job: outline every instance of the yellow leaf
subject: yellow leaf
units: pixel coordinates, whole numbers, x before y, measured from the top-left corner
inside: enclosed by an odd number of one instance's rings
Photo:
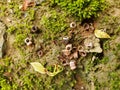
[[[50,76],[54,76],[61,72],[62,70],[63,72],[63,68],[59,65],[55,64],[55,66],[53,72],[49,72],[41,63],[37,62],[34,62],[30,63],[33,67],[35,71],[36,71],[42,74],[46,74]]]
[[[51,72],[47,72],[48,75],[51,76],[55,76],[56,74]]]
[[[55,65],[54,70],[53,72],[49,72],[48,70],[47,74],[50,76],[54,76],[61,72],[62,70],[63,72],[63,68],[61,66],[57,65]]]
[[[97,38],[110,38],[110,37],[106,32],[99,30],[95,30],[94,33]]]
[[[35,71],[36,71],[42,74],[46,74],[46,70],[42,64],[38,62],[34,62],[30,63],[33,67]]]

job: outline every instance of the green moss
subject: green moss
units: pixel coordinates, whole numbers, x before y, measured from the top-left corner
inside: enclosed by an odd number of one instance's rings
[[[7,81],[6,79],[0,77],[0,89],[3,90],[11,90],[11,86]]]
[[[48,39],[54,40],[56,38],[61,34],[59,33],[63,34],[63,31],[64,33],[67,27],[66,20],[67,22],[66,18],[66,14],[57,12],[54,10],[50,11],[49,14],[51,16],[42,16],[41,22],[42,24],[45,28],[46,29],[43,33],[43,38]]]
[[[120,44],[119,43],[115,45],[117,46],[113,48],[113,52],[117,57],[118,58],[119,58],[120,52]]]
[[[15,45],[16,47],[24,45],[24,40],[28,35],[32,35],[30,34],[30,30],[32,26],[31,22],[27,22],[30,20],[31,20],[31,18],[27,18],[28,21],[25,20],[27,19],[21,20],[22,23],[17,22],[14,26],[12,26],[8,27],[7,32],[14,35],[15,37]]]
[[[0,9],[0,17],[6,16],[5,15],[5,13],[4,13],[6,9],[6,5],[5,7],[4,2],[2,6],[0,3],[1,8]]]
[[[24,41],[27,36],[26,34],[20,34],[16,36],[15,41],[15,45],[19,46],[20,48],[23,44],[24,46]]]
[[[110,79],[109,83],[110,81],[110,86],[111,90],[119,90],[120,86],[120,78],[118,73],[116,72],[111,72],[109,77]]]
[[[74,72],[68,71],[64,71],[66,72],[63,72],[55,77],[54,76],[54,80],[51,82],[53,83],[52,86],[54,89],[55,90],[59,90],[63,89],[67,90],[71,90],[74,85],[75,85],[76,81],[74,77]]]
[[[104,56],[104,58],[103,59],[98,61],[100,64],[107,64],[109,60],[109,58]]]
[[[103,49],[105,50],[109,50],[110,48],[109,40],[108,40],[104,42],[103,45]]]
[[[4,64],[0,64],[0,90],[13,90],[14,89],[15,90],[16,88],[16,87],[15,83],[14,83],[10,81],[11,75],[9,73],[11,73],[12,69],[11,67],[10,67],[12,63],[12,59],[10,57],[6,57],[2,59],[1,59],[3,63]],[[5,75],[5,73],[8,73],[8,74]]]
[[[61,7],[59,8],[61,8],[71,15],[75,17],[79,20],[81,21],[85,19],[98,16],[98,12],[104,10],[105,8],[105,0],[74,0],[76,1],[70,0],[51,0],[51,2],[52,6],[57,5]]]
[[[120,50],[120,44],[117,44],[117,50]]]
[[[16,27],[12,26],[8,28],[7,31],[8,33],[12,34],[16,31]]]
[[[73,71],[66,67],[65,70],[54,77],[50,77],[46,75],[43,75],[33,71],[29,63],[32,61],[39,61],[47,67],[48,71],[53,71],[53,67],[46,66],[46,64],[50,64],[45,60],[49,58],[47,58],[46,55],[48,55],[47,51],[52,50],[50,49],[48,50],[49,46],[46,46],[50,44],[48,40],[52,40],[59,39],[63,34],[63,36],[68,34],[68,29],[70,29],[68,23],[69,23],[73,20],[77,20],[80,22],[86,19],[98,16],[98,12],[103,10],[105,8],[104,3],[105,5],[105,0],[50,0],[51,2],[47,1],[43,4],[39,6],[32,7],[28,7],[26,11],[23,11],[19,9],[19,5],[22,4],[21,0],[12,0],[12,2],[11,3],[3,4],[0,9],[0,17],[6,15],[7,9],[12,9],[14,14],[10,14],[12,17],[14,25],[12,25],[8,28],[7,32],[14,36],[15,38],[14,46],[21,50],[21,45],[25,49],[20,51],[22,52],[20,53],[16,53],[20,56],[12,55],[14,60],[10,60],[12,59],[7,57],[4,59],[0,59],[3,63],[3,65],[0,64],[0,89],[3,90],[56,90],[72,90],[76,82],[75,74],[78,73],[85,78],[87,82],[86,83],[93,81],[97,90],[100,90],[105,87],[109,87],[112,90],[120,88],[120,80],[119,75],[120,74],[116,73],[118,68],[119,70],[120,65],[114,66],[115,67],[115,72],[110,72],[110,74],[107,80],[106,79],[107,82],[109,78],[110,83],[106,82],[102,83],[99,82],[99,78],[93,76],[96,75],[101,69],[100,73],[102,73],[102,68],[98,66],[102,63],[103,66],[108,64],[109,60],[110,61],[108,57],[92,53],[91,56],[89,53],[85,58],[84,56],[81,60],[79,59],[77,63],[77,70]],[[45,42],[41,43],[39,43],[43,45],[43,52],[45,48],[45,56],[42,57],[41,56],[41,60],[35,58],[37,57],[36,52],[32,51],[32,53],[26,50],[25,51],[26,47],[24,47],[25,43],[24,42],[24,38],[33,36],[34,37],[35,45],[37,45],[36,42],[40,40],[41,38],[45,40]],[[33,24],[37,25],[37,23],[39,28],[40,26],[42,31],[40,35],[38,34],[32,34],[31,35],[30,30],[33,25]],[[107,51],[105,53],[111,49],[110,44],[111,42],[107,40],[103,44],[103,51]],[[106,22],[110,22],[111,26],[109,28],[114,25],[111,23],[117,22],[113,19],[110,20],[111,16],[109,17],[105,17],[105,18],[102,23],[109,24]],[[114,49],[116,52],[116,56],[120,55],[119,54],[120,49],[120,45],[116,43],[116,48]],[[75,35],[77,36],[75,36],[73,41],[78,41],[76,42],[71,42],[76,45],[78,44],[76,44],[80,39],[80,34]],[[13,79],[11,80],[6,76],[2,75],[6,72],[8,72],[12,73],[12,75]],[[120,30],[120,26],[113,31],[116,36],[117,36]],[[56,57],[59,53],[59,49],[58,52],[54,55],[52,57],[53,61],[56,61]],[[35,20],[35,16],[36,10],[40,11],[36,18],[37,20]],[[107,68],[103,67],[106,70],[111,71],[111,67]],[[96,56],[96,60],[92,60],[93,55]],[[76,34],[78,29],[78,27],[74,30]],[[50,2],[52,6],[53,7],[49,7]],[[114,24],[117,28],[118,24]],[[42,9],[47,6],[47,9]],[[39,19],[40,21],[41,20],[39,24],[38,25]],[[50,62],[52,61],[50,58],[49,60]],[[105,25],[101,25],[100,27],[101,27]],[[55,49],[55,46],[52,47]],[[74,16],[71,18],[69,17]],[[42,58],[45,57],[45,59]],[[38,9],[35,8],[37,7]],[[11,47],[10,50],[12,49]],[[50,57],[51,59],[51,54]]]

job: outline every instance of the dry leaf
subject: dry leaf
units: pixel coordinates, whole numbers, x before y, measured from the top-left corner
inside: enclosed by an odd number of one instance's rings
[[[30,63],[33,67],[35,71],[36,71],[42,74],[46,74],[46,70],[42,64],[38,62],[34,62]]]
[[[27,8],[35,5],[35,1],[33,0],[34,1],[24,0],[23,3],[22,9],[24,12]]]
[[[23,0],[22,10],[25,11],[27,8],[28,6],[28,2],[29,4],[28,0]]]
[[[98,38],[110,38],[110,37],[106,32],[99,30],[96,29],[94,32],[95,36]]]

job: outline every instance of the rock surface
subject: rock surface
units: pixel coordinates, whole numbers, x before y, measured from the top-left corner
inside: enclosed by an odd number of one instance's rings
[[[102,49],[100,45],[100,40],[94,36],[92,36],[90,37],[86,39],[85,39],[84,43],[86,51],[87,52],[91,52],[102,53]]]
[[[6,28],[5,24],[0,21],[0,58],[4,57],[3,56],[4,50],[3,52],[5,40],[4,36],[5,34]]]

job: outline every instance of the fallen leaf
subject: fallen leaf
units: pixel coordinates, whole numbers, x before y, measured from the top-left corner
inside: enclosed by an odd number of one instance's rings
[[[49,72],[49,71],[46,73],[50,76],[54,76],[61,72],[62,70],[63,72],[63,68],[61,66],[57,65],[56,64],[53,72]]]
[[[12,73],[8,72],[6,72],[2,75],[5,76],[6,76],[11,82],[13,77]]]
[[[24,11],[27,9],[29,1],[28,3],[28,0],[23,0],[23,4],[21,9]]]
[[[33,0],[31,1],[27,0],[23,0],[22,10],[25,11],[27,8],[35,5],[35,1]]]
[[[106,32],[99,30],[96,29],[94,32],[95,36],[98,38],[110,38],[110,37]]]
[[[46,74],[46,68],[44,68],[44,67],[41,63],[37,62],[34,62],[30,63],[33,67],[35,71],[36,71],[42,74]]]
[[[63,72],[63,68],[59,65],[56,65],[56,63],[53,71],[54,72],[50,72],[45,68],[44,67],[41,63],[37,62],[33,62],[31,63],[30,63],[33,67],[35,71],[36,71],[42,74],[46,74],[50,76],[54,76],[61,72],[62,70]]]

